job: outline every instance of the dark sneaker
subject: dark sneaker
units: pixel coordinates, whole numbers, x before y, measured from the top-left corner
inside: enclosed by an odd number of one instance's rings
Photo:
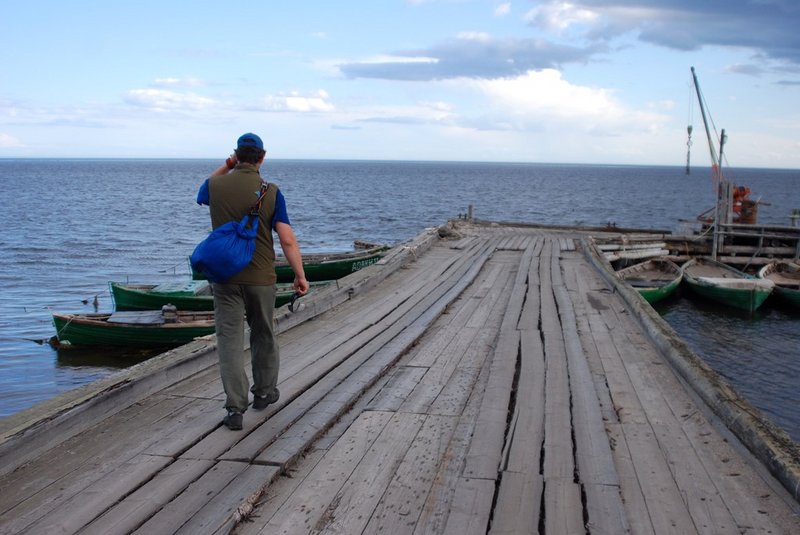
[[[265,409],[268,405],[272,404],[278,401],[280,394],[276,387],[274,393],[270,396],[254,396],[254,400],[252,406],[253,410],[261,410]]]
[[[229,411],[227,415],[223,420],[223,424],[231,430],[241,430],[243,427],[243,415],[241,412],[233,411]]]

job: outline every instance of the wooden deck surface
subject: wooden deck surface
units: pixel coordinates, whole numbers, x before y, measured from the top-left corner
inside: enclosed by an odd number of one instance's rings
[[[800,533],[797,501],[701,406],[639,324],[625,302],[586,259],[576,233],[517,227],[467,227],[461,240],[438,240],[403,266],[310,320],[281,332],[280,402],[264,411],[247,411],[241,433],[221,427],[223,395],[216,365],[200,367],[157,388],[60,441],[52,439],[20,466],[0,472],[0,533],[171,534],[441,533],[652,534]]]

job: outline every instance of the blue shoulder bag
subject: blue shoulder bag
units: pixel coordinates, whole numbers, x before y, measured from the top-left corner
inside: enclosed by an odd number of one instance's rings
[[[262,183],[260,194],[256,203],[240,221],[230,221],[213,229],[207,237],[197,245],[190,257],[190,261],[193,271],[202,274],[210,281],[216,283],[223,283],[244,269],[251,262],[256,246],[256,238],[259,225],[258,214],[263,200],[269,188],[269,184]]]

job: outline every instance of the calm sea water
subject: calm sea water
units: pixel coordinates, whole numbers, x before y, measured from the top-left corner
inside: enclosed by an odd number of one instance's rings
[[[151,352],[56,350],[43,342],[54,334],[49,311],[84,312],[112,310],[108,281],[153,282],[184,280],[189,276],[187,257],[209,228],[207,209],[193,202],[200,183],[220,162],[211,160],[8,160],[0,160],[1,229],[0,292],[0,416],[8,415],[152,356]],[[439,225],[474,206],[476,218],[554,224],[653,228],[681,231],[680,219],[692,219],[714,202],[709,171],[697,169],[687,177],[682,167],[602,166],[474,163],[291,161],[268,161],[262,174],[282,188],[303,252],[349,251],[355,239],[392,244],[411,238],[425,228]],[[753,317],[729,313],[682,296],[665,304],[660,311],[693,348],[796,440],[800,439],[800,314],[770,304]],[[767,203],[759,207],[759,222],[788,225],[791,209],[800,208],[800,171],[740,169],[728,178],[751,187],[755,197]]]

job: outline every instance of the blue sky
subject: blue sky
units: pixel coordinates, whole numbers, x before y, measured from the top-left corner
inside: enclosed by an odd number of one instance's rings
[[[692,165],[708,166],[710,161],[698,105],[691,86],[690,67],[695,65],[714,125],[728,134],[725,152],[731,166],[800,168],[800,3],[795,0],[577,0],[573,2],[480,0],[446,0],[255,2],[245,5],[206,1],[44,1],[0,3],[4,29],[0,36],[0,157],[226,157],[241,132],[254,131],[263,137],[270,158],[435,160],[684,165],[689,122],[693,125]]]

